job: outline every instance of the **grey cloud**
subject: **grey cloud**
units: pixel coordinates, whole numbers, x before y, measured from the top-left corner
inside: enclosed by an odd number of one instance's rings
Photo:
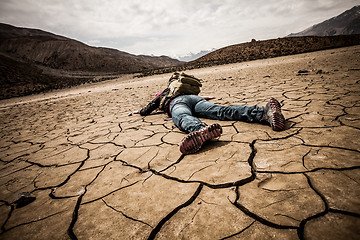
[[[199,51],[208,48],[217,48],[230,44],[248,41],[252,38],[261,39],[281,37],[293,32],[299,31],[316,23],[336,15],[357,4],[359,0],[254,0],[250,1],[228,0],[138,0],[79,0],[75,1],[67,0],[58,1],[44,0],[0,0],[0,21],[14,25],[41,29],[94,44],[98,41],[98,46],[104,45],[135,53],[176,54]]]

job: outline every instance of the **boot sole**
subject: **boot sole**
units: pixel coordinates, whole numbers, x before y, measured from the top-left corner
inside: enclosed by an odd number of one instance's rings
[[[281,106],[279,102],[276,99],[272,98],[271,98],[269,102],[270,104],[270,108],[271,108],[273,113],[272,114],[270,124],[273,130],[276,131],[280,131],[285,129],[285,119],[282,113],[281,112]]]
[[[222,128],[219,124],[215,123],[202,129],[188,134],[182,141],[180,145],[180,152],[184,154],[189,154],[194,153],[200,150],[200,149],[205,142],[210,140],[221,136],[222,132]]]

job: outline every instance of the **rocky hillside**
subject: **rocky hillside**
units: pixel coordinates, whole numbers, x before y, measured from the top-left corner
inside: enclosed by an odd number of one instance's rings
[[[196,60],[179,66],[145,71],[139,76],[166,73],[164,72],[183,71],[188,69],[192,69],[217,65],[233,63],[281,56],[290,55],[334,48],[356,45],[360,44],[360,34],[356,35],[346,35],[322,37],[313,36],[280,38],[262,41],[257,41],[254,39],[250,42],[232,45],[219,49],[204,56]]]
[[[0,24],[0,99],[16,96],[20,96],[53,89],[68,87],[87,82],[91,82],[101,80],[101,75],[111,75],[133,73],[156,68],[175,66],[183,62],[164,56],[156,57],[140,55],[134,55],[114,49],[93,47],[87,45],[78,41],[40,30],[15,27],[7,24]]]
[[[301,32],[297,33],[293,33],[288,36],[294,36],[328,36],[341,35],[356,34],[360,34],[360,5],[352,8],[337,16],[315,25]]]
[[[343,36],[323,37],[299,37],[283,38],[261,41],[254,41],[225,47],[204,56],[190,63],[190,65],[197,66],[204,66],[230,63],[246,61],[288,55],[296,54],[339,47],[355,45],[360,44],[360,35],[351,35],[347,36],[341,35]]]
[[[60,74],[52,75],[48,74],[44,74],[44,71],[35,65],[27,63],[22,61],[18,61],[0,54],[0,99],[26,95],[38,93],[55,89],[59,89],[79,85],[86,82],[94,82],[94,76],[87,75],[82,77],[80,76],[73,77],[65,76],[60,76]]]
[[[159,57],[145,56],[141,55],[139,56],[113,49],[105,48],[92,47],[75,40],[70,39],[35,29],[27,29],[14,27],[6,24],[0,24],[0,52],[15,59],[19,59],[44,66],[56,69],[62,69],[72,71],[78,71],[126,73],[130,73],[152,68],[157,67],[166,67],[180,64],[180,61],[164,56]]]

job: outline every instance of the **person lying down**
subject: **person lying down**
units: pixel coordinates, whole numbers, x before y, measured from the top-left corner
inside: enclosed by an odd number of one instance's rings
[[[204,143],[212,139],[220,137],[222,133],[222,128],[220,124],[216,123],[207,126],[198,118],[203,118],[226,121],[232,120],[241,121],[252,123],[258,123],[270,125],[274,131],[281,131],[285,129],[285,119],[281,111],[281,105],[275,98],[271,97],[268,103],[264,106],[248,106],[240,105],[220,106],[208,101],[216,97],[210,96],[206,96],[202,97],[198,95],[200,91],[201,81],[193,76],[182,73],[174,73],[170,78],[168,86],[162,91],[157,93],[156,97],[143,108],[132,113],[143,116],[149,115],[155,110],[160,109],[169,115],[172,119],[176,127],[188,134],[180,143],[180,151],[184,154],[191,154],[199,151]],[[183,90],[179,90],[182,86]]]

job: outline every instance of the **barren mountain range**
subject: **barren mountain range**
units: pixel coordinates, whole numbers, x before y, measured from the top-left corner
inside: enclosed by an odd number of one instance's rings
[[[238,44],[222,48],[205,55],[196,60],[186,63],[164,56],[157,57],[131,54],[110,48],[92,47],[78,41],[40,30],[22,28],[0,23],[0,99],[37,93],[54,89],[69,87],[85,83],[100,81],[116,77],[120,74],[137,73],[141,76],[167,72],[180,71],[194,68],[252,60],[286,55],[360,44],[359,25],[359,5],[336,17],[315,26],[308,30],[307,34],[320,35],[319,31],[329,33],[325,35],[353,34],[349,35],[318,37],[313,36],[299,37],[290,37],[261,41],[252,40],[251,42]],[[337,29],[334,33],[332,28]]]
[[[332,18],[310,27],[298,33],[291,33],[286,37],[307,36],[328,36],[343,35],[356,34],[360,34],[360,5],[352,8],[335,17]],[[191,53],[186,56],[180,57],[179,60],[187,62],[193,61],[212,52],[217,49],[214,48],[210,50],[205,50],[201,51],[197,54]]]
[[[355,34],[353,35],[325,36],[323,37],[315,36],[293,37],[281,38],[262,41],[257,41],[254,39],[250,42],[232,45],[217,50],[195,60],[178,66],[147,70],[138,75],[140,77],[156,74],[160,74],[178,71],[185,71],[185,70],[212,66],[260,59],[297,54],[340,47],[351,46],[360,44],[360,34]]]
[[[343,35],[356,34],[360,34],[360,4],[348,10],[337,16],[332,18],[310,27],[298,33],[293,33],[289,35],[290,37],[295,36],[326,36]]]
[[[274,57],[309,52],[314,51],[360,44],[360,5],[352,8],[335,17],[318,24],[298,33],[293,33],[283,38],[273,39],[262,41],[257,41],[254,39],[250,42],[227,46],[211,52],[194,60],[179,66],[156,69],[145,70],[140,76],[167,72],[178,71],[188,69],[224,64]]]
[[[0,98],[7,98],[13,96],[19,96],[54,89],[72,86],[87,82],[99,81],[109,77],[105,75],[112,75],[139,72],[148,69],[178,65],[182,63],[181,61],[164,56],[157,57],[141,55],[134,55],[114,49],[93,47],[87,45],[78,41],[40,30],[15,27],[7,24],[0,24],[0,81],[1,85],[0,90]]]
[[[32,29],[20,28],[5,24],[0,24],[0,51],[2,54],[12,58],[19,59],[55,69],[60,69],[74,71],[83,71],[113,73],[125,73],[134,72],[156,67],[164,67],[181,63],[180,61],[164,56],[157,57],[140,55],[134,55],[114,49],[98,47],[92,47],[78,41],[36,29]]]

